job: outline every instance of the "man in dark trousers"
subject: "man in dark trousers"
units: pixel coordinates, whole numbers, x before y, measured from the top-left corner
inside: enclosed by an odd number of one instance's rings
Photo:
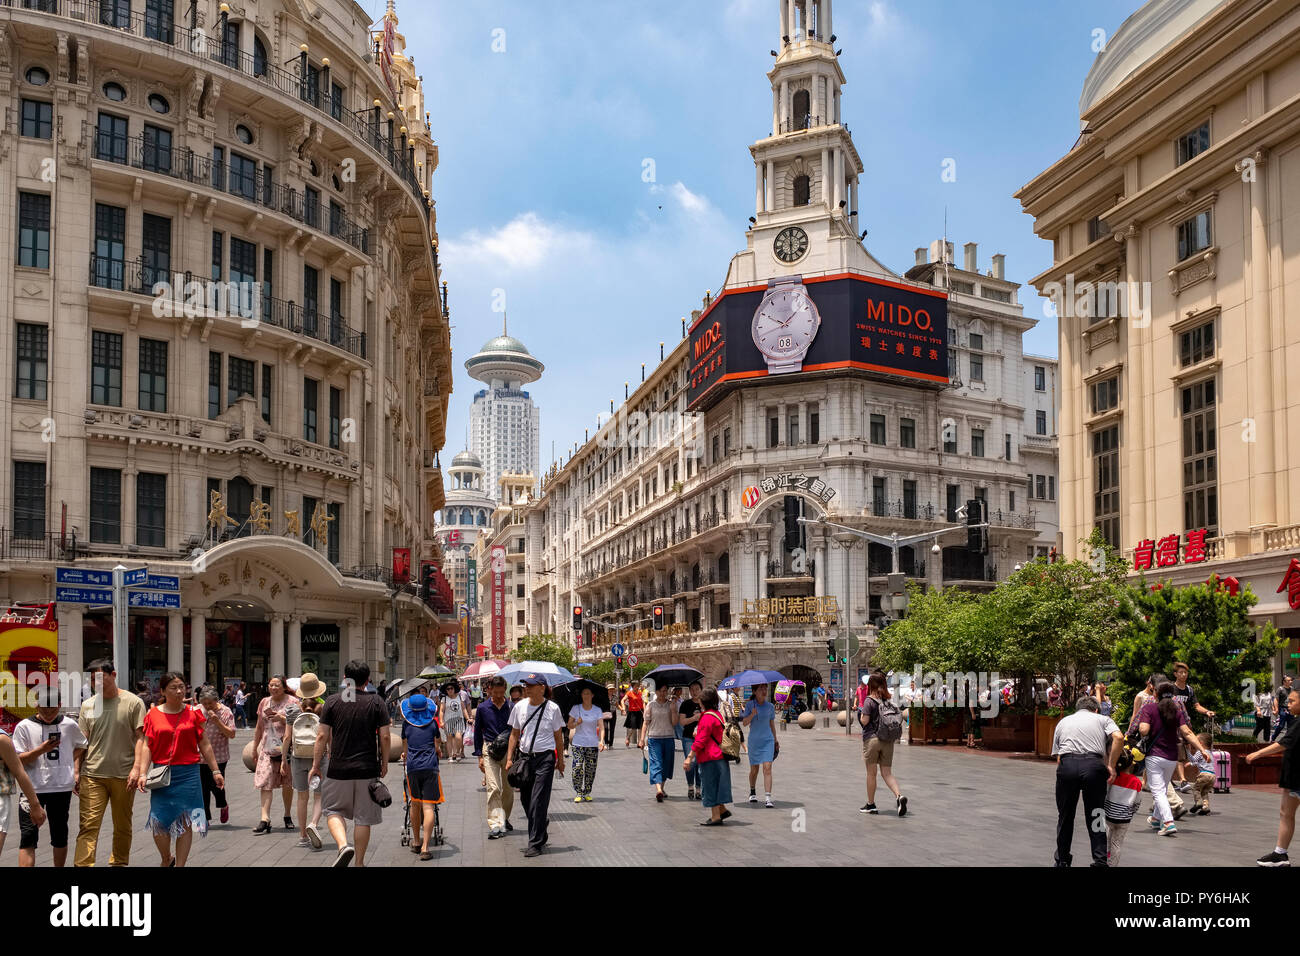
[[[1071,848],[1078,800],[1082,793],[1094,866],[1107,866],[1108,848],[1104,808],[1107,787],[1116,775],[1115,767],[1125,739],[1112,719],[1100,714],[1098,701],[1089,695],[1077,700],[1076,711],[1058,723],[1054,736],[1052,754],[1058,757],[1056,796],[1058,811],[1057,843],[1055,866],[1070,867],[1072,860]]]
[[[526,697],[513,707],[508,720],[512,730],[506,767],[507,774],[516,763],[526,764],[526,779],[521,788],[521,798],[529,824],[529,842],[524,857],[537,857],[547,842],[548,811],[554,772],[564,773],[562,729],[566,726],[558,705],[547,699],[545,680],[533,672],[522,677]]]

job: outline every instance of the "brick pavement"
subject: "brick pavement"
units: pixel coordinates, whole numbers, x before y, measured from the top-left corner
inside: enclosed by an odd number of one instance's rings
[[[696,825],[707,813],[686,799],[679,751],[667,802],[656,805],[637,751],[617,747],[601,756],[592,803],[574,804],[569,776],[554,782],[549,850],[528,865],[685,865],[702,860],[740,865],[768,864],[1051,865],[1055,833],[1054,764],[1028,759],[1004,759],[951,746],[897,747],[894,767],[911,804],[906,819],[887,812],[892,802],[882,784],[878,793],[879,817],[857,812],[865,797],[859,740],[832,729],[801,730],[794,726],[781,732],[782,754],[775,764],[774,809],[741,802],[725,828],[701,829]],[[1151,798],[1144,793],[1143,810],[1126,844],[1123,865],[1248,865],[1274,844],[1279,796],[1274,788],[1215,795],[1210,818],[1183,818],[1178,838],[1158,838],[1144,826]],[[400,845],[401,811],[397,800],[375,832],[367,863],[378,866],[447,866],[522,865],[527,826],[518,806],[511,818],[517,829],[505,839],[488,841],[478,767],[471,761],[442,767],[447,801],[440,809],[446,843],[425,863]],[[191,855],[191,866],[327,866],[334,859],[330,841],[319,853],[296,847],[296,831],[252,836],[259,814],[251,776],[237,760],[230,765],[231,824],[213,826]],[[157,866],[157,853],[144,827],[148,796],[137,797],[132,866]],[[1087,842],[1080,805],[1074,849],[1076,861],[1087,861]],[[732,770],[734,796],[745,801],[747,762]],[[17,866],[17,827],[7,842],[0,866]],[[111,824],[106,821],[100,840],[101,865],[106,865]],[[400,801],[400,771],[390,767],[388,784]],[[37,865],[50,865],[44,829]],[[237,754],[252,732],[241,730],[231,748]],[[280,806],[277,796],[272,818],[279,826]],[[72,829],[75,837],[77,808],[74,800]]]

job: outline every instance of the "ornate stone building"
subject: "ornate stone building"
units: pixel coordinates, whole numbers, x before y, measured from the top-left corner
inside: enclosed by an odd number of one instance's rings
[[[196,681],[265,683],[270,675],[312,665],[333,685],[349,656],[369,659],[377,681],[432,659],[441,617],[411,592],[390,588],[392,548],[409,548],[413,558],[434,556],[433,515],[444,503],[439,463],[451,377],[448,320],[430,183],[438,162],[421,84],[392,9],[373,31],[363,8],[347,0],[254,0],[240,4],[54,1],[0,6],[0,193],[12,227],[0,231],[0,255],[14,267],[0,271],[0,389],[6,397],[0,425],[0,601],[53,601],[56,565],[105,570],[119,563],[179,579],[179,609],[132,608],[128,624],[130,679],[181,668]],[[60,667],[73,670],[111,650],[111,620],[103,607],[66,601],[59,604]]]

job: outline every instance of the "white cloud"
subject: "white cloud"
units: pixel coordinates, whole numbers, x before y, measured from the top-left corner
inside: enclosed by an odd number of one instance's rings
[[[545,222],[533,212],[526,212],[518,216],[496,231],[484,233],[478,230],[471,230],[461,238],[447,240],[441,249],[444,258],[452,267],[474,265],[508,269],[531,270],[542,264],[558,247],[570,250],[588,248],[593,244],[593,238],[590,234]]]
[[[761,9],[772,6],[767,0],[730,0],[725,11],[725,17],[730,20],[736,20],[747,19],[759,13]]]
[[[654,196],[667,196],[673,200],[681,211],[694,220],[698,220],[717,215],[718,211],[706,197],[692,191],[681,182],[678,181],[667,187],[660,184],[652,185],[650,191]]]

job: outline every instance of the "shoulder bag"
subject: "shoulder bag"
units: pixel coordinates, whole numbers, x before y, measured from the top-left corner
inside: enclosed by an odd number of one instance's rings
[[[526,786],[531,786],[533,781],[533,773],[531,761],[527,759],[521,759],[515,763],[507,774],[507,782],[513,788],[522,789]],[[530,745],[530,751],[534,749],[540,728],[540,719],[548,702],[544,701],[527,721],[536,720]],[[521,731],[521,740],[523,735],[522,731],[527,728],[527,723]]]
[[[166,765],[154,764],[148,772],[146,778],[145,784],[147,790],[155,790],[167,788],[171,785],[171,765]]]

